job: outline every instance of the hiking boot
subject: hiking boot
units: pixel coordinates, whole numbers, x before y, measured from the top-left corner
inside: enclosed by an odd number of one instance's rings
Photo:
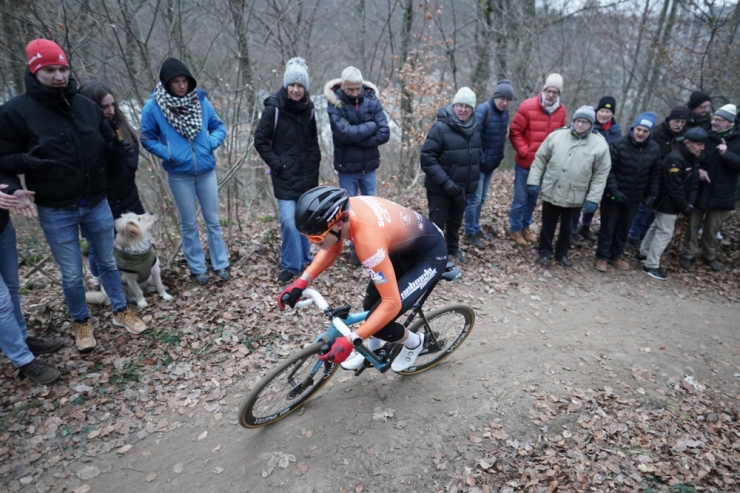
[[[486,234],[481,231],[478,234],[480,238],[481,238],[485,241],[491,241],[491,236]]]
[[[681,257],[679,260],[679,266],[685,270],[689,270],[692,266],[693,262],[693,259],[686,257]]]
[[[112,320],[114,325],[118,326],[122,326],[131,334],[137,335],[142,333],[148,329],[142,320],[138,316],[128,309],[125,309],[114,314]]]
[[[463,263],[467,261],[467,259],[462,253],[458,251],[459,252],[452,253],[447,256],[456,258],[459,262]]]
[[[399,372],[404,371],[411,367],[415,362],[415,361],[424,348],[425,334],[418,334],[420,338],[420,344],[415,348],[411,349],[404,346],[394,359],[391,365],[391,369],[395,372]]]
[[[577,248],[581,248],[583,246],[583,242],[581,240],[578,235],[574,234],[572,235],[571,236],[571,245]]]
[[[607,260],[597,259],[595,265],[595,269],[598,271],[603,272],[607,272]]]
[[[596,238],[593,234],[590,229],[590,227],[587,227],[581,226],[578,231],[578,235],[582,237],[585,240],[591,242],[595,242]]]
[[[482,242],[477,234],[475,235],[466,236],[465,238],[468,242],[474,246],[479,249],[485,249],[485,245]]]
[[[532,244],[537,243],[537,239],[535,235],[528,229],[524,229],[520,232],[525,241]]]
[[[359,267],[361,264],[361,262],[354,248],[351,248],[350,259],[350,264],[355,267]]]
[[[230,278],[230,274],[228,268],[223,268],[225,269],[215,270],[214,272],[220,280],[225,281],[229,280]]]
[[[84,321],[74,321],[75,344],[79,352],[84,353],[92,351],[96,346],[96,342],[93,331],[91,320],[89,318]]]
[[[665,281],[668,277],[658,268],[649,268],[645,266],[642,267],[642,272],[648,275],[653,278],[661,281]]]
[[[191,277],[194,278],[197,283],[201,285],[204,285],[208,283],[209,277],[207,273],[202,273],[198,274],[192,274]]]
[[[42,339],[31,336],[28,336],[25,342],[32,354],[37,355],[54,353],[65,345],[65,341],[61,338],[47,339]]]
[[[538,260],[538,264],[542,267],[547,269],[550,265],[550,258],[547,256],[540,256]]]
[[[721,270],[721,269],[719,265],[716,261],[715,259],[710,260],[705,258],[701,258],[705,265],[707,265],[712,271],[717,272]]]
[[[362,367],[366,358],[361,354],[353,350],[351,354],[348,359],[341,363],[340,367],[346,370],[354,371]]]
[[[626,260],[619,258],[621,259],[613,259],[609,260],[609,263],[615,267],[620,270],[629,270],[630,267],[628,262]]]
[[[57,381],[61,378],[61,373],[56,369],[33,360],[29,363],[20,367],[21,373],[38,384],[43,385],[47,385]]]
[[[647,256],[638,251],[635,255],[635,259],[640,262],[642,262],[644,263],[647,258]]]
[[[569,259],[567,255],[559,258],[558,261],[559,262],[565,267],[568,268],[572,267],[573,265],[572,261]]]
[[[517,245],[522,246],[527,246],[527,241],[525,240],[520,232],[510,232],[509,234],[512,240],[513,239]]]
[[[282,283],[286,283],[292,280],[296,275],[292,272],[291,271],[286,269],[281,272],[278,277],[278,281]]]

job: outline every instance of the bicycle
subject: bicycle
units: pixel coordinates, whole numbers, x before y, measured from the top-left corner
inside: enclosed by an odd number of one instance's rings
[[[340,364],[320,361],[318,355],[328,351],[335,338],[349,335],[351,331],[348,326],[364,321],[368,315],[368,311],[351,313],[349,304],[332,310],[318,290],[308,288],[302,292],[306,299],[296,303],[297,309],[313,304],[325,313],[331,322],[328,330],[319,335],[311,345],[289,356],[260,380],[244,401],[239,410],[239,423],[246,428],[259,428],[276,422],[298,409],[321,389],[335,373]],[[457,349],[469,335],[475,321],[475,313],[471,306],[463,304],[446,305],[427,314],[422,311],[424,303],[438,283],[439,279],[430,285],[417,303],[413,305],[403,325],[414,333],[422,329],[425,334],[424,350],[420,353],[414,365],[398,374],[405,375],[418,374],[435,366]],[[364,365],[355,371],[355,375],[360,375],[365,369],[373,367],[383,373],[389,370],[394,357],[400,352],[402,344],[387,343],[373,353],[361,344],[354,349],[365,357]],[[449,262],[440,278],[450,282],[462,274]]]

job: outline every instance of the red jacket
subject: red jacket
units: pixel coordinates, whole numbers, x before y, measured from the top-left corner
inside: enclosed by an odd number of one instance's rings
[[[510,140],[515,151],[515,163],[525,169],[529,169],[534,159],[537,150],[548,135],[554,130],[566,125],[566,109],[562,102],[555,112],[548,114],[540,103],[541,93],[522,102],[518,108],[510,127]]]

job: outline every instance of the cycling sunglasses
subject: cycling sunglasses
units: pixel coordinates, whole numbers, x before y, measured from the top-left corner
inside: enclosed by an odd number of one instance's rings
[[[321,234],[315,235],[308,235],[304,234],[309,241],[313,243],[320,243],[324,241],[324,240],[331,230],[331,228]]]

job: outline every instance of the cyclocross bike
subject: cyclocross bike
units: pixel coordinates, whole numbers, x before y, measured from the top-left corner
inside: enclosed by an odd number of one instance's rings
[[[247,396],[239,410],[239,423],[246,428],[259,428],[276,422],[298,409],[326,384],[336,371],[340,364],[320,361],[318,355],[327,352],[335,338],[349,335],[351,331],[348,326],[364,321],[368,315],[368,311],[351,313],[349,304],[332,310],[318,291],[309,288],[303,291],[304,300],[297,303],[297,308],[313,304],[325,313],[331,322],[328,330],[317,337],[313,344],[289,356],[262,378]],[[469,335],[475,322],[475,314],[471,306],[463,304],[447,305],[428,314],[423,313],[423,305],[437,284],[438,280],[429,287],[421,298],[411,309],[403,325],[413,332],[423,331],[425,335],[424,349],[419,355],[413,367],[399,373],[403,375],[417,374],[435,366],[457,349]],[[371,351],[361,344],[354,349],[365,357],[364,365],[354,372],[356,376],[373,366],[383,374],[388,371],[394,358],[401,350],[402,344],[387,343],[378,350]],[[450,262],[440,278],[450,282],[462,273]]]

